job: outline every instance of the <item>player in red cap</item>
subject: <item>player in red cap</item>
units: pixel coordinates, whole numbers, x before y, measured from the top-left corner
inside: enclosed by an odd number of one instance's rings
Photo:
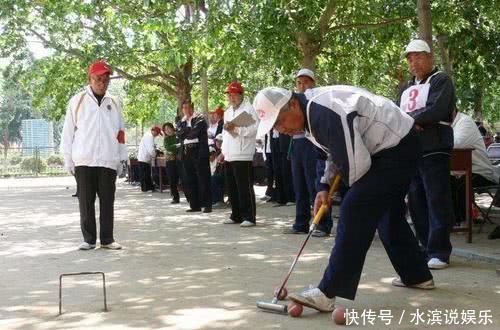
[[[121,245],[116,242],[113,238],[115,186],[116,177],[123,168],[123,164],[128,157],[125,141],[125,125],[123,117],[121,104],[107,92],[112,72],[111,67],[103,61],[96,61],[89,66],[88,71],[89,85],[70,99],[65,119],[60,147],[65,161],[65,168],[76,176],[79,198],[80,220],[84,241],[79,247],[82,251],[96,248],[97,232],[95,214],[95,200],[97,194],[100,204],[100,247],[110,249],[120,249]]]
[[[253,107],[248,101],[244,99],[244,90],[242,86],[239,82],[234,81],[228,85],[226,92],[230,106],[224,113],[224,127],[223,134],[222,151],[225,161],[225,177],[228,189],[228,193],[232,211],[230,217],[223,222],[226,224],[240,224],[241,227],[253,227],[256,223],[256,216],[255,195],[253,185],[253,168],[252,163],[255,151],[255,146],[258,120],[257,115]]]

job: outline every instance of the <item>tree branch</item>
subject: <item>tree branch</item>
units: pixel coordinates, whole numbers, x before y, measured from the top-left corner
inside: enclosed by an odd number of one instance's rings
[[[335,26],[331,28],[330,27],[330,31],[337,30],[353,28],[376,28],[382,26],[384,26],[403,21],[404,21],[415,18],[411,16],[407,16],[409,17],[403,17],[392,19],[385,20],[380,22],[370,23],[358,23],[350,24]]]
[[[322,39],[329,29],[329,22],[332,17],[335,13],[337,6],[337,1],[335,0],[330,0],[326,7],[325,8],[319,20],[319,25],[320,39]]]

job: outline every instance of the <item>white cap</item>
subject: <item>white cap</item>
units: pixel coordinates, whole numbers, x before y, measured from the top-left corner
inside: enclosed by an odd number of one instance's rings
[[[314,82],[315,80],[315,76],[313,71],[309,69],[304,68],[300,70],[299,70],[295,78],[302,77],[300,76],[305,76],[311,78]]]
[[[406,58],[407,54],[413,52],[424,52],[431,53],[430,47],[429,46],[427,42],[421,39],[414,39],[407,45],[405,50],[401,55],[401,59],[402,59]]]
[[[257,138],[264,136],[268,132],[269,132],[274,125],[279,114],[281,108],[288,103],[292,96],[292,92],[286,89],[278,87],[268,87],[260,91],[259,91],[254,100],[253,106],[256,111],[259,118],[259,124],[257,134]]]

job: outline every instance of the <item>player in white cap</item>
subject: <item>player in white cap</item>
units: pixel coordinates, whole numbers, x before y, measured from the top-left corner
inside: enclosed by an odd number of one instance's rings
[[[259,92],[253,102],[260,119],[258,137],[274,127],[282,133],[293,134],[305,130],[313,143],[328,153],[328,160],[320,181],[315,202],[315,213],[322,203],[329,203],[327,191],[332,178],[337,172],[349,189],[342,200],[336,238],[328,266],[318,287],[288,296],[291,300],[323,312],[334,310],[335,296],[354,300],[366,255],[376,230],[399,277],[393,280],[392,285],[429,289],[435,288],[433,279],[416,239],[405,218],[405,198],[411,179],[416,173],[417,162],[421,154],[420,144],[413,128],[413,119],[398,108],[391,100],[352,86],[330,86],[311,89],[302,94],[275,87],[266,88]]]

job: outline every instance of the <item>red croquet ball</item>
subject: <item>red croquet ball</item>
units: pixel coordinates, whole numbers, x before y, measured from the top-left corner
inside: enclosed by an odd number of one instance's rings
[[[300,317],[303,311],[303,307],[302,305],[292,301],[288,305],[287,311],[288,309],[288,314],[293,317]]]
[[[338,325],[345,325],[346,321],[346,311],[344,307],[337,307],[332,313],[332,320]]]
[[[284,287],[281,291],[281,292],[277,298],[279,299],[277,300],[283,300],[287,297],[288,293],[286,288]],[[279,289],[279,287],[275,289],[274,294],[275,298],[277,296]]]

